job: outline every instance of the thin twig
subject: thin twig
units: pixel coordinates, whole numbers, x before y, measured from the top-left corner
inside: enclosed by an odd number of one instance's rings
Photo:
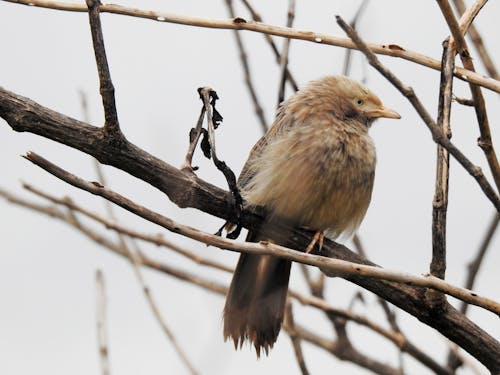
[[[140,284],[147,301],[156,319],[160,325],[163,331],[168,338],[177,354],[192,375],[197,375],[198,373],[185,353],[177,341],[175,336],[167,324],[160,311],[157,305],[149,287],[146,283],[141,270],[142,261],[138,251],[131,251],[125,244],[124,248],[129,258],[133,265],[136,276]]]
[[[277,46],[273,39],[271,35],[264,33],[263,35],[268,44],[275,55],[276,61],[279,64],[281,60],[281,56]],[[260,23],[263,23],[263,20],[259,13],[257,13],[254,7],[246,0],[241,0],[251,15],[253,20]],[[289,69],[287,65],[286,70],[287,80],[294,91],[298,91],[298,85]]]
[[[10,202],[17,205],[46,215],[50,217],[58,219],[74,228],[104,248],[111,251],[115,254],[121,256],[126,257],[121,246],[113,241],[99,234],[94,230],[80,223],[70,219],[67,214],[54,207],[40,205],[36,203],[30,202],[1,189],[0,190],[0,195]],[[177,267],[172,267],[148,257],[145,254],[139,253],[141,257],[141,263],[146,266],[179,279],[204,288],[215,293],[225,295],[227,291],[226,287],[214,281],[203,278],[198,275],[182,271]]]
[[[473,287],[481,265],[486,254],[492,239],[500,223],[500,215],[495,214],[487,230],[475,257],[468,265],[468,272],[465,287],[469,289]],[[453,350],[453,343],[448,353],[447,360],[448,367],[454,371],[464,363],[463,356],[459,356],[457,350]],[[459,310],[463,315],[467,314],[469,305],[465,303],[461,303]]]
[[[360,236],[357,234],[356,233],[353,237],[352,242],[353,240],[354,247],[358,254],[365,258],[367,258],[366,252],[362,243]]]
[[[258,119],[263,132],[265,133],[268,128],[265,118],[264,113],[254,86],[252,78],[248,61],[248,56],[240,34],[239,32],[235,30],[234,33],[235,38],[239,52],[239,55],[244,74],[244,80],[251,98],[254,105],[256,115]],[[234,19],[235,15],[234,9],[232,4],[232,0],[226,0],[226,4],[230,17]]]
[[[93,44],[100,85],[100,93],[102,97],[105,119],[104,129],[109,134],[118,137],[122,136],[121,135],[115,101],[114,88],[111,78],[104,43],[99,13],[101,5],[100,0],[86,0],[88,11]]]
[[[500,165],[497,158],[491,136],[490,127],[484,98],[480,87],[474,84],[469,84],[471,91],[480,132],[480,136],[478,140],[479,147],[483,150],[495,182],[498,192],[500,192]],[[448,0],[436,0],[450,29],[452,36],[450,43],[456,47],[463,64],[464,68],[475,72],[475,68],[459,23],[454,15]],[[479,0],[471,6],[479,11],[487,0]],[[469,13],[466,12],[462,18],[466,18]]]
[[[450,343],[450,352],[456,359],[459,366],[464,365],[468,367],[471,372],[471,374],[477,375],[481,375],[482,373],[481,372],[473,362],[463,354],[461,352],[459,347],[455,344],[451,342]],[[458,367],[457,365],[453,370],[453,374],[455,374],[455,372]]]
[[[474,259],[468,264],[468,272],[467,279],[465,283],[465,288],[470,289],[474,287],[475,281],[481,265],[486,253],[490,246],[492,239],[496,232],[498,228],[500,221],[500,215],[495,214],[488,228]],[[460,307],[460,311],[465,314],[466,314],[468,308],[468,304],[462,303]]]
[[[471,24],[469,28],[468,33],[482,61],[484,66],[491,77],[499,81],[500,77],[493,61],[485,46],[481,36],[474,24]],[[465,4],[463,0],[453,0],[453,2],[460,16],[461,16],[465,13],[467,9]]]
[[[462,105],[472,107],[474,106],[474,102],[473,99],[469,99],[458,97],[454,95],[452,100]]]
[[[179,223],[146,208],[101,185],[86,181],[66,171],[33,152],[29,152],[24,157],[49,173],[71,185],[106,199],[133,213],[161,226],[172,232],[178,233],[190,238],[216,247],[233,251],[264,255],[271,255],[283,258],[288,260],[315,266],[327,273],[332,271],[336,273],[341,272],[347,275],[352,275],[368,277],[435,289],[459,299],[484,308],[500,315],[500,303],[479,295],[472,291],[455,286],[431,275],[423,276],[418,276],[400,272],[387,270],[379,267],[371,266],[305,253],[264,241],[257,243],[240,243],[236,241],[207,233]]]
[[[416,95],[411,87],[404,85],[401,80],[383,65],[373,53],[365,42],[361,40],[356,31],[351,28],[340,16],[337,16],[337,22],[364,54],[367,58],[370,64],[376,69],[394,85],[410,102],[424,121],[431,133],[435,142],[446,148],[453,157],[458,161],[477,182],[487,197],[494,205],[498,212],[500,212],[500,200],[496,192],[489,183],[479,167],[473,164],[446,136],[443,132],[436,124]]]
[[[80,213],[95,221],[100,223],[107,228],[132,238],[134,238],[151,243],[157,246],[161,246],[169,249],[187,258],[200,265],[208,266],[220,270],[228,272],[234,272],[233,268],[227,266],[221,263],[207,259],[181,247],[166,239],[160,234],[154,235],[142,233],[130,228],[125,227],[117,223],[115,220],[111,221],[89,210],[84,207],[73,202],[73,200],[65,198],[58,198],[29,184],[23,183],[22,186],[27,190],[35,194],[56,204],[62,205],[72,210]]]
[[[130,250],[125,240],[123,232],[117,231],[118,235],[120,249],[120,253],[125,254],[133,265],[134,271],[148,303],[156,319],[160,325],[163,331],[170,341],[181,360],[188,369],[192,375],[198,374],[177,341],[174,335],[165,322],[148,286],[146,285],[144,277],[141,271],[142,259],[139,253],[139,249],[135,252]],[[55,203],[64,205],[70,209],[70,213],[73,214],[73,210],[76,210],[95,220],[111,225],[118,222],[110,201],[105,200],[108,216],[110,220],[106,220],[88,210],[78,206],[70,198],[62,199],[58,199],[35,188],[27,184],[23,184],[24,188]],[[100,164],[96,159],[94,159],[96,171],[99,181],[102,185],[106,185],[106,180]],[[82,107],[84,114],[85,120],[88,121],[88,109],[86,99],[82,94]],[[103,357],[103,375],[109,375],[109,365],[105,367]],[[103,284],[102,274],[99,270],[97,276],[97,281]],[[104,331],[100,335],[100,343],[105,342]],[[104,310],[98,315],[104,316]],[[104,318],[100,318],[99,322],[103,321]],[[75,216],[73,222],[77,222]],[[101,343],[101,355],[102,355],[102,347]],[[107,355],[107,349],[105,353]]]
[[[430,273],[435,276],[444,279],[446,267],[446,223],[448,202],[449,178],[449,152],[441,146],[437,146],[435,191],[433,201],[432,240],[432,259],[430,267]],[[450,121],[453,81],[453,75],[455,52],[454,45],[445,40],[443,44],[442,67],[439,98],[437,125],[448,138],[451,138],[451,132]]]
[[[185,16],[168,13],[133,8],[112,4],[101,5],[99,9],[101,13],[105,12],[154,20],[154,21],[179,24],[190,26],[222,29],[245,30],[295,39],[327,45],[331,45],[353,49],[359,48],[349,39],[311,31],[292,29],[284,27],[255,22],[238,17],[233,19],[213,19]],[[435,70],[440,70],[440,61],[394,44],[369,44],[369,48],[375,53],[404,59]],[[1,0],[18,4],[54,9],[57,10],[77,12],[87,12],[86,7],[80,4],[46,0]],[[500,93],[500,81],[457,67],[454,74],[459,79],[476,84]]]
[[[401,354],[405,351],[409,352],[416,358],[418,357],[421,362],[425,364],[437,373],[446,374],[446,370],[438,364],[431,358],[421,351],[406,339],[406,345],[398,347],[400,348],[399,355],[400,368],[403,369],[404,365],[404,358]],[[388,302],[384,299],[378,296],[377,297],[377,301],[382,308],[389,324],[393,331],[399,333],[405,337],[398,324],[397,323],[397,313],[391,309]],[[356,233],[353,238],[353,243],[358,253],[365,258],[368,258],[360,237]]]
[[[280,79],[278,93],[278,97],[277,108],[284,101],[285,95],[285,85],[287,76],[288,66],[288,60],[291,38],[286,38],[284,42],[283,49],[281,53],[279,64],[280,66]],[[289,0],[289,5],[287,15],[287,27],[292,28],[295,15],[295,0]]]
[[[86,93],[82,90],[79,90],[80,102],[81,107],[82,111],[82,119],[85,123],[89,123],[90,125],[90,113],[88,105],[88,101]],[[101,184],[106,185],[106,183],[104,175],[102,170],[101,165],[97,159],[93,157],[95,170],[98,178],[98,180]]]
[[[149,288],[146,284],[140,268],[144,256],[138,252],[135,253],[130,250],[124,239],[120,234],[119,239],[119,244],[115,244],[101,236],[97,235],[93,230],[83,225],[74,214],[74,212],[70,210],[66,219],[69,223],[94,240],[115,252],[128,258],[132,264],[137,278],[140,284],[147,301],[156,319],[182,361],[189,370],[192,375],[196,375],[198,374],[181,348],[172,332],[167,325],[158,308]]]
[[[81,90],[79,92],[80,96],[80,100],[82,111],[83,116],[82,117],[84,122],[90,123],[90,115],[88,105],[87,95]],[[107,185],[106,180],[102,166],[97,159],[92,157],[95,171],[97,176],[97,181],[103,185]],[[109,218],[116,222],[116,217],[113,210],[110,202],[105,200],[104,202]]]
[[[106,303],[105,290],[104,277],[102,271],[98,269],[95,274],[97,296],[96,301],[97,312],[96,316],[97,324],[97,334],[99,346],[99,351],[101,367],[101,375],[110,375],[110,369],[108,353],[108,343],[106,331]]]
[[[198,89],[206,113],[208,133],[208,140],[210,147],[210,155],[217,169],[223,173],[234,201],[234,207],[237,220],[236,221],[236,229],[232,230],[228,235],[229,238],[237,238],[239,235],[242,228],[240,220],[243,204],[243,200],[237,185],[237,181],[234,172],[229,168],[225,162],[219,159],[216,152],[215,131],[218,125],[217,121],[221,120],[215,117],[215,115],[221,116],[215,109],[215,103],[218,98],[217,93],[212,89],[208,87],[204,87]]]
[[[310,269],[311,268],[303,264],[300,265],[300,266],[302,273],[312,295],[318,297],[323,298],[324,292],[324,275],[325,274],[321,273],[320,274],[316,280],[313,279],[311,275]]]
[[[184,164],[181,168],[183,170],[188,170],[193,171],[197,168],[192,166],[192,161],[195,150],[200,138],[202,134],[202,125],[205,113],[205,106],[202,106],[198,120],[195,128],[192,128],[189,135],[189,139],[190,141]]]
[[[401,375],[398,369],[376,360],[374,360],[361,353],[350,345],[349,347],[338,341],[329,340],[297,324],[296,325],[296,331],[302,340],[314,345],[343,360],[352,362],[377,374],[386,375]]]
[[[350,26],[354,29],[356,29],[356,26],[358,21],[366,8],[367,5],[369,0],[363,0],[359,6],[355,14],[350,23]],[[343,67],[342,72],[343,75],[348,76],[350,70],[352,53],[352,49],[346,49],[345,54],[344,63]]]
[[[301,344],[301,340],[295,328],[295,324],[293,315],[292,304],[290,301],[286,305],[284,325],[284,328],[287,332],[291,340],[297,362],[301,371],[302,375],[310,375],[306,365],[303,353]]]
[[[458,23],[459,28],[463,37],[467,33],[474,20],[484,6],[489,0],[476,0],[470,7],[466,9],[466,11],[462,14]]]

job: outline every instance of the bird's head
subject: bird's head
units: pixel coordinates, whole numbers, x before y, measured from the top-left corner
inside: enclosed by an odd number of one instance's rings
[[[358,82],[344,76],[328,76],[319,80],[311,82],[304,91],[309,91],[310,97],[314,97],[315,105],[319,104],[321,109],[334,113],[334,115],[342,120],[357,119],[368,125],[372,123],[375,119],[383,117],[386,118],[398,119],[402,117],[395,111],[384,106],[379,98],[370,90]]]

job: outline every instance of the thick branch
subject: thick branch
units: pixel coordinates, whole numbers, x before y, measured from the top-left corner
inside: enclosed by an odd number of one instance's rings
[[[150,184],[166,194],[170,200],[182,208],[189,207],[200,209],[214,216],[236,220],[232,215],[230,200],[230,194],[198,178],[192,173],[188,171],[182,171],[166,163],[132,144],[125,139],[119,144],[110,141],[101,128],[95,127],[58,113],[42,106],[28,99],[9,92],[0,88],[0,116],[8,122],[14,130],[21,132],[30,132],[79,150],[96,158],[103,164],[111,165],[128,173]],[[258,215],[247,215],[245,225],[258,220]]]
[[[397,282],[437,290],[455,297],[461,300],[477,305],[500,315],[500,303],[485,297],[480,296],[475,292],[452,285],[431,275],[423,276],[418,276],[396,271],[386,270],[375,265],[364,264],[310,254],[284,247],[265,241],[254,243],[249,242],[241,243],[204,232],[197,229],[177,222],[136,203],[129,199],[95,182],[89,182],[68,172],[33,152],[29,152],[25,158],[63,181],[71,185],[95,195],[100,196],[133,213],[172,232],[177,233],[189,238],[223,249],[254,254],[279,256],[288,260],[310,265],[320,268],[324,273],[331,277],[342,275],[360,276]],[[294,235],[303,234],[310,241],[310,234],[305,231],[297,230]],[[298,249],[305,249],[301,245]]]
[[[215,216],[230,220],[234,218],[229,205],[229,193],[199,179],[191,173],[184,173],[127,142],[123,143],[120,148],[113,144],[109,144],[99,129],[44,108],[30,100],[12,94],[4,90],[0,90],[0,116],[6,119],[14,130],[31,132],[70,146],[94,156],[104,163],[113,165],[149,183],[167,194],[173,202],[182,207],[193,207]],[[500,344],[494,339],[449,305],[445,305],[445,311],[437,316],[422,299],[424,289],[385,281],[350,275],[346,278],[378,295],[413,315],[425,323],[435,328],[447,337],[458,344],[477,358],[491,370],[500,370]],[[373,264],[340,245],[326,240],[323,249],[324,255],[361,264]],[[258,214],[246,210],[241,217],[242,224],[247,227],[256,227],[260,219]],[[296,233],[294,247],[304,249],[310,241],[310,235],[301,231]],[[228,241],[220,237],[218,241]],[[311,256],[305,253],[300,256]]]

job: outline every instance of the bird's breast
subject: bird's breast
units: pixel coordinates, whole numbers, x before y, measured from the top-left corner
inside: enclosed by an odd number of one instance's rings
[[[248,204],[265,206],[271,214],[283,217],[294,222],[298,225],[304,225],[316,230],[326,230],[334,237],[343,232],[354,231],[364,217],[371,198],[376,160],[374,144],[366,132],[358,132],[340,131],[331,127],[314,127],[310,126],[293,130],[268,144],[261,154],[251,165],[253,176],[242,192]]]

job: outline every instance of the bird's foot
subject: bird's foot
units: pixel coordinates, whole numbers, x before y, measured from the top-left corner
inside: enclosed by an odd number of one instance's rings
[[[323,245],[324,239],[324,232],[322,231],[316,231],[311,241],[307,247],[305,251],[305,253],[311,253],[315,246],[318,242],[319,250],[321,250]]]

